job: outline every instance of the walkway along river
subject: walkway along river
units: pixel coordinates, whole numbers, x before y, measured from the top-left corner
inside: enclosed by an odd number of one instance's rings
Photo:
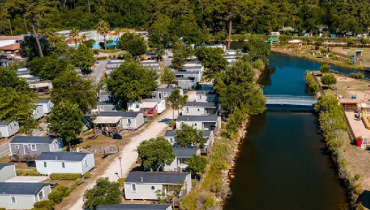
[[[235,177],[231,183],[232,196],[225,202],[225,209],[230,210],[307,210],[334,210],[349,209],[346,201],[345,192],[337,175],[335,167],[320,135],[318,125],[315,119],[315,115],[312,111],[297,111],[296,107],[285,107],[285,110],[269,110],[263,114],[251,118],[246,139],[240,146],[240,152],[236,160],[235,171]],[[263,92],[267,95],[293,95],[306,96],[305,89],[304,75],[306,70],[316,70],[320,67],[319,63],[309,61],[278,54],[272,54],[270,60],[271,76],[263,76],[261,82],[265,87]]]

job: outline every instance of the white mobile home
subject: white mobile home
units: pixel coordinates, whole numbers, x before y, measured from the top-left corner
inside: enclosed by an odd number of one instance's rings
[[[216,133],[221,127],[221,118],[222,117],[213,115],[205,116],[189,116],[181,115],[177,118],[176,123],[176,129],[181,129],[183,123],[197,129],[198,130],[215,130]]]
[[[41,119],[44,115],[43,106],[41,105],[36,105],[36,106],[33,111],[33,118],[36,120]]]
[[[197,83],[201,80],[201,75],[200,71],[177,71],[175,74],[176,78],[190,78],[194,79],[194,83],[198,84]]]
[[[143,103],[146,102],[154,102],[158,105],[156,107],[158,115],[159,114],[166,110],[166,103],[165,99],[144,99],[140,101],[136,101],[133,103],[127,103],[127,109],[128,111],[141,112],[143,111]]]
[[[10,153],[10,154],[15,155],[24,155],[37,156],[44,152],[56,152],[61,151],[63,146],[62,141],[60,141],[56,138],[54,137],[42,136],[17,136],[9,143]]]
[[[216,103],[208,102],[188,102],[183,106],[182,111],[182,115],[192,115],[197,116],[208,115],[212,115],[216,114],[217,108],[215,104]]]
[[[12,136],[19,132],[19,126],[18,122],[15,121],[11,122],[4,121],[0,121],[0,138],[7,138]]]
[[[41,201],[48,200],[48,196],[51,192],[50,183],[28,183],[6,182],[0,182],[0,187],[1,191],[0,196],[0,208],[11,209],[31,209],[34,207],[34,203]]]
[[[110,59],[112,60],[108,61],[107,66],[107,68],[118,68],[124,61],[125,60],[117,59]]]
[[[203,91],[197,91],[196,94],[196,102],[216,102],[217,98],[216,93],[212,91],[205,91],[201,90]]]
[[[51,110],[54,106],[54,105],[51,101],[50,99],[41,99],[37,105],[41,105],[43,106],[43,110],[44,114],[48,114],[52,111]]]
[[[152,94],[152,98],[159,99],[165,99],[170,96],[173,90],[176,90],[173,88],[159,88],[155,90],[154,90]],[[184,90],[180,89],[180,95],[183,96],[183,91]]]
[[[200,150],[195,148],[174,148],[174,150],[173,152],[175,155],[176,156],[174,160],[170,165],[166,165],[164,168],[164,171],[175,171],[175,172],[179,170],[185,171],[188,167],[187,161],[195,154],[196,155],[200,155]]]
[[[141,127],[144,123],[144,117],[143,113],[135,112],[102,112],[98,114],[98,116],[93,122],[96,126],[97,130],[106,130],[109,132],[124,130],[135,130]]]
[[[197,83],[194,78],[190,77],[176,77],[177,83],[178,83],[177,86],[182,89],[192,90],[196,87]]]
[[[117,105],[110,103],[106,102],[102,102],[98,101],[97,106],[98,113],[103,112],[117,112],[118,108],[119,110],[119,105]]]
[[[9,179],[10,179],[16,176],[16,172],[14,164],[2,163],[0,163],[0,182],[4,182]]]
[[[36,161],[36,167],[38,172],[42,174],[49,175],[53,173],[80,173],[81,175],[91,170],[95,165],[94,157],[93,153],[73,152],[44,152],[39,156],[37,157]]]
[[[127,177],[124,184],[125,194],[126,199],[151,200],[158,200],[156,193],[157,190],[162,190],[166,186],[175,185],[179,185],[180,181],[184,183],[182,190],[181,197],[185,197],[190,191],[192,187],[191,180],[191,175],[188,173],[166,172],[130,172]]]

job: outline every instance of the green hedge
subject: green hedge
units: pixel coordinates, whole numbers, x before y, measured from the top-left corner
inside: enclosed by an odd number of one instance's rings
[[[86,180],[87,179],[91,177],[91,173],[90,172],[86,172],[83,176]]]
[[[108,58],[105,56],[103,57],[98,57],[97,60],[106,60]]]
[[[77,178],[81,178],[81,174],[75,173],[52,173],[54,174],[50,174],[50,179],[55,180],[76,180]]]
[[[16,175],[19,176],[41,176],[41,174],[39,172],[35,171],[30,171],[16,170]]]
[[[54,208],[55,203],[51,200],[44,200],[46,201],[41,201],[37,202],[34,204],[34,208],[32,209],[38,209],[53,210]]]
[[[48,195],[48,199],[52,201],[57,204],[59,204],[62,200],[64,196],[64,193],[62,191],[56,190],[52,192]]]

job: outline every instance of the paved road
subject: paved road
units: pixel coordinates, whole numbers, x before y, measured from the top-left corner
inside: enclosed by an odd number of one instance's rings
[[[137,135],[131,138],[129,143],[124,147],[122,151],[120,151],[120,157],[122,157],[122,165],[121,163],[123,177],[126,177],[130,170],[132,166],[136,161],[138,156],[137,150],[137,146],[142,142],[151,138],[155,138],[160,134],[162,130],[166,129],[169,126],[161,121],[164,119],[172,119],[173,114],[172,110],[168,109],[162,113],[158,119],[150,124],[144,131]],[[108,177],[110,181],[118,181],[117,172],[120,176],[120,164],[118,158],[112,162],[100,177]],[[78,210],[82,209],[83,202],[82,195],[80,195],[78,200],[71,206],[66,207],[65,209],[69,209]],[[93,187],[97,178],[94,181],[83,189],[83,193],[88,189]],[[188,92],[189,98],[193,99],[196,91]],[[177,118],[177,112],[175,112],[175,118]]]
[[[172,62],[173,53],[167,50],[166,49],[165,54],[163,57],[164,65],[167,66],[171,66]]]
[[[99,82],[102,75],[103,71],[105,68],[108,62],[107,60],[102,60],[104,61],[99,61],[99,63],[97,67],[92,74],[92,77],[96,84],[97,83]]]
[[[45,123],[41,123],[40,126],[43,130],[35,130],[37,129],[33,130],[32,135],[33,136],[40,136],[45,132],[47,128],[47,124]]]

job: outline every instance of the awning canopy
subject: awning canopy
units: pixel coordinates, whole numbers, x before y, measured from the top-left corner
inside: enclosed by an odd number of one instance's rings
[[[155,108],[157,106],[157,102],[143,102],[140,106],[140,108]]]
[[[123,118],[119,116],[106,117],[102,117],[100,116],[96,118],[93,122],[95,124],[102,124],[117,123]]]

